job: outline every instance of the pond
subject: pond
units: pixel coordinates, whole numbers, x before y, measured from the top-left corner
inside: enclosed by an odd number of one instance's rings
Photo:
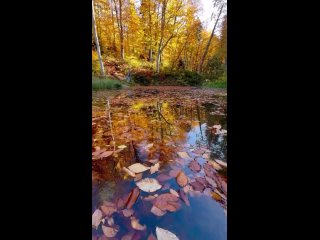
[[[142,87],[122,90],[94,92],[92,104],[92,142],[92,210],[93,216],[92,239],[157,239],[156,227],[169,231],[181,240],[223,240],[227,239],[227,126],[226,93],[205,89],[185,87],[176,88],[172,87]],[[153,179],[149,182],[142,182],[147,179]],[[149,186],[149,191],[142,186]],[[163,238],[159,235],[158,240]],[[157,188],[151,190],[152,186]]]

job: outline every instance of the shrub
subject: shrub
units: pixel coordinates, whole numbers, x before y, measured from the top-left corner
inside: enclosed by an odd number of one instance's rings
[[[92,81],[92,90],[96,91],[101,90],[121,89],[123,87],[121,83],[119,81],[107,78],[93,78]]]

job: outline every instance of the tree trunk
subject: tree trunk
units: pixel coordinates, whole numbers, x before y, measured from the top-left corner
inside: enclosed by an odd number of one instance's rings
[[[160,42],[159,42],[157,58],[156,63],[156,72],[159,73],[160,71],[160,60],[162,52],[162,47],[164,31],[165,24],[165,20],[166,10],[167,0],[163,0],[162,6],[161,19],[161,27]]]
[[[116,50],[116,40],[115,33],[116,35],[115,31],[114,20],[114,15],[113,10],[112,1],[110,1],[110,7],[112,20],[113,34],[113,48],[115,52]]]
[[[99,41],[97,33],[96,25],[95,21],[95,17],[94,4],[93,0],[92,1],[92,22],[94,34],[95,41],[97,49],[100,65],[100,70],[101,76],[105,76],[104,68],[102,60],[100,48]]]
[[[199,67],[198,72],[201,72],[202,70],[203,64],[205,59],[208,52],[209,47],[211,43],[212,39],[214,35],[214,32],[218,22],[224,6],[223,4],[221,7],[217,18],[215,24],[211,33],[211,35],[207,44],[205,51],[201,60],[200,66]]]
[[[119,0],[119,4],[120,20],[120,36],[121,52],[121,59],[124,60],[124,38],[123,31],[122,16],[122,0]]]

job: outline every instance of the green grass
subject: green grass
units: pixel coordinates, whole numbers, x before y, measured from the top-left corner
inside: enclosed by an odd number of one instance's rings
[[[93,91],[104,90],[121,89],[123,87],[121,83],[119,81],[107,78],[99,78],[93,77],[92,80],[92,89]]]
[[[209,82],[205,82],[203,85],[204,87],[209,88],[227,88],[227,81],[211,81]]]

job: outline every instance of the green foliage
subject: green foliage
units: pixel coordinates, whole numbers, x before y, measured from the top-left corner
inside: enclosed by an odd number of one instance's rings
[[[227,76],[228,75],[224,74],[218,79],[213,81],[209,81],[209,80],[204,82],[203,86],[209,88],[227,88]]]
[[[209,78],[211,80],[218,80],[224,73],[225,72],[224,67],[222,60],[218,55],[214,56],[210,59],[208,61],[206,70],[207,78]]]
[[[123,87],[121,83],[119,81],[107,78],[92,78],[92,90],[96,91],[101,90],[121,89]]]

